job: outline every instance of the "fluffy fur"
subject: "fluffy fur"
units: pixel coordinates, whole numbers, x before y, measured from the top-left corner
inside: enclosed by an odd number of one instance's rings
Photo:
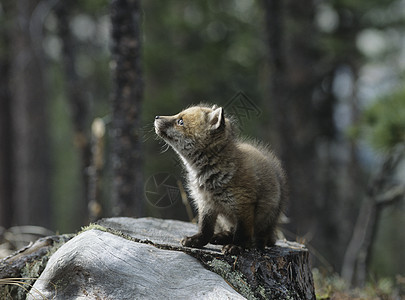
[[[287,197],[286,178],[280,162],[272,152],[257,143],[244,142],[237,138],[235,126],[229,118],[225,118],[223,108],[215,106],[198,105],[188,108],[173,116],[156,116],[154,125],[156,133],[175,150],[181,159],[186,169],[190,194],[198,210],[199,218],[199,230],[197,234],[189,237],[185,237],[181,242],[184,246],[195,247],[202,247],[208,243],[224,244],[223,252],[237,254],[244,248],[263,248],[267,245],[272,246],[276,240],[276,229],[281,213],[284,209]]]

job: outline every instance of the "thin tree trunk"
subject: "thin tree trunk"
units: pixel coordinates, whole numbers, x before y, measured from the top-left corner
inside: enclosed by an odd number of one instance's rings
[[[88,169],[91,163],[90,129],[89,114],[89,102],[84,93],[85,89],[82,85],[76,70],[76,45],[69,24],[71,14],[74,7],[78,2],[74,0],[61,1],[56,5],[55,10],[58,23],[59,33],[62,43],[62,58],[65,77],[67,98],[69,103],[74,131],[74,144],[79,152],[80,158],[82,182],[82,199],[80,207],[76,210],[81,216],[84,222],[86,209],[90,199],[88,199],[89,175]]]
[[[307,31],[311,30],[313,4],[308,2],[301,4],[297,2],[293,3],[276,0],[265,0],[267,15],[267,26],[269,42],[271,70],[271,107],[273,126],[276,138],[276,145],[289,175],[291,190],[291,203],[290,214],[294,222],[298,222],[297,228],[309,228],[315,211],[315,207],[307,204],[313,202],[315,174],[308,176],[308,171],[316,171],[315,140],[318,133],[312,103],[312,94],[318,79],[316,74],[312,72],[313,50],[310,43],[310,36]],[[293,32],[285,25],[290,21],[301,29]]]
[[[352,236],[345,253],[341,274],[344,279],[349,283],[358,286],[363,286],[365,283],[374,243],[382,211],[386,206],[390,205],[403,198],[405,194],[405,187],[403,184],[392,187],[386,192],[383,191],[391,184],[391,177],[394,173],[399,162],[404,156],[404,148],[401,146],[395,149],[385,160],[379,172],[369,185],[366,196],[362,203]]]
[[[40,20],[33,18],[33,13],[40,1],[30,0],[18,0],[17,4],[17,20],[13,34],[13,56],[11,74],[12,74],[11,91],[13,100],[11,110],[14,142],[13,146],[14,190],[13,194],[14,214],[13,222],[20,225],[29,224],[50,227],[50,160],[49,152],[47,99],[45,93],[44,80],[41,57],[42,37],[32,30],[39,27]]]
[[[12,1],[2,1],[3,15],[0,21],[0,43],[3,48],[0,54],[0,146],[0,226],[7,228],[11,226],[12,220],[12,177],[13,172],[12,163],[12,139],[11,116],[11,97],[9,88],[10,72],[10,47],[9,47],[11,39],[10,35],[11,31],[10,29],[12,23],[11,18],[5,17],[12,15]]]
[[[112,36],[112,60],[113,84],[114,88],[112,97],[113,111],[112,129],[111,133],[113,146],[112,161],[113,175],[112,198],[115,206],[114,215],[138,216],[142,215],[143,197],[142,162],[140,136],[140,129],[141,104],[143,89],[141,66],[140,11],[140,5],[138,0],[113,0],[111,4]]]

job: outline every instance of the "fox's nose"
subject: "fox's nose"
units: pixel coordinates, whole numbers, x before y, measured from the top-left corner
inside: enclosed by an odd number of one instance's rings
[[[159,119],[161,117],[159,116],[155,116],[155,119]]]

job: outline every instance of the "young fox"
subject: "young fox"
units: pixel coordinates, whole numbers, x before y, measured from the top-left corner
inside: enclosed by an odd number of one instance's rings
[[[239,254],[243,248],[256,248],[263,249],[266,245],[271,246],[276,242],[276,227],[287,200],[286,177],[279,161],[272,152],[265,147],[253,143],[243,142],[237,138],[235,127],[231,120],[225,117],[223,108],[215,106],[198,105],[184,110],[173,116],[156,116],[154,124],[156,134],[172,147],[179,156],[184,164],[187,171],[189,192],[198,210],[199,218],[198,224],[199,228],[198,233],[192,236],[183,238],[181,242],[183,246],[201,248],[210,242],[216,244],[224,244],[223,252],[229,254]]]

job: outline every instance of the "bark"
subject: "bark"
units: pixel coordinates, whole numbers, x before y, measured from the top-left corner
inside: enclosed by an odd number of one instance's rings
[[[268,103],[271,123],[272,145],[279,154],[285,166],[289,178],[290,194],[290,205],[288,213],[291,223],[287,226],[289,231],[310,242],[312,246],[325,256],[327,261],[335,268],[339,270],[347,238],[351,231],[351,221],[348,217],[358,194],[358,181],[359,175],[356,168],[356,151],[351,151],[352,145],[340,137],[334,121],[334,117],[337,100],[333,92],[333,84],[337,69],[349,59],[352,64],[356,58],[354,54],[349,57],[333,56],[321,48],[320,35],[314,21],[317,1],[306,2],[271,0],[263,0],[266,13],[266,26],[268,36],[270,71],[270,99]],[[336,38],[343,44],[353,36],[342,35]],[[342,160],[342,152],[350,153]],[[331,244],[337,245],[331,248]]]
[[[113,179],[112,190],[112,199],[115,206],[114,215],[139,216],[143,214],[143,197],[142,162],[140,136],[140,123],[142,96],[143,88],[140,57],[141,53],[140,22],[140,5],[138,0],[114,0],[111,4],[112,38],[112,54],[113,90],[112,102],[113,108],[113,115],[111,135],[113,147],[112,158]]]
[[[40,32],[35,30],[42,27],[42,21],[38,15],[33,13],[40,1],[26,0],[20,0],[16,2],[17,10],[17,20],[13,34],[13,56],[11,70],[12,79],[10,88],[12,96],[11,114],[13,131],[13,186],[14,190],[13,195],[14,214],[13,223],[21,225],[29,224],[50,227],[50,156],[49,150],[47,101],[46,97],[42,61],[42,37]]]
[[[82,199],[81,203],[76,212],[81,215],[81,219],[85,220],[85,214],[87,206],[89,202],[88,196],[89,178],[88,168],[90,167],[91,161],[90,139],[89,102],[85,95],[86,88],[83,85],[76,71],[76,52],[77,46],[70,28],[70,20],[72,12],[78,1],[59,1],[55,7],[55,13],[57,18],[59,33],[62,43],[62,59],[65,78],[65,87],[71,114],[74,133],[74,144],[79,152],[80,161],[81,167],[80,167],[82,179]]]
[[[12,20],[6,17],[13,14],[12,7],[12,1],[2,1],[3,16],[0,22],[0,100],[0,183],[0,225],[8,229],[12,224],[12,186],[13,188],[12,179],[13,175],[12,160],[12,138],[11,105],[11,97],[9,88],[10,74],[10,48],[11,36],[10,36]]]
[[[301,206],[300,202],[313,197],[314,176],[307,176],[308,170],[316,170],[315,149],[315,140],[317,132],[311,98],[317,79],[311,72],[312,68],[313,57],[311,46],[308,41],[308,33],[311,29],[312,14],[313,4],[308,2],[294,5],[278,0],[266,1],[267,21],[271,65],[272,69],[271,78],[271,108],[274,130],[276,134],[276,145],[289,175],[291,190],[291,203],[290,214],[295,222],[302,222],[296,227],[307,228],[311,227],[309,217],[314,215],[314,207],[310,205]],[[296,32],[288,32],[285,24],[289,21],[293,22],[293,26],[301,26]]]
[[[328,204],[334,200],[332,198],[327,203],[325,195],[314,187],[322,186],[317,173],[321,166],[317,153],[318,147],[317,143],[321,137],[325,140],[333,139],[334,127],[332,120],[333,104],[331,95],[323,95],[319,102],[323,106],[315,107],[313,96],[326,73],[315,68],[321,54],[316,47],[317,32],[313,25],[315,4],[311,1],[306,2],[267,0],[263,2],[266,9],[266,24],[268,35],[270,65],[271,69],[269,109],[271,113],[273,140],[273,144],[280,155],[288,174],[290,190],[290,208],[288,214],[292,222],[289,227],[291,231],[301,236],[316,228],[333,228],[333,216],[328,216],[324,224],[320,227],[315,216],[321,208],[329,211]],[[317,232],[317,236],[321,236],[320,240],[334,239],[336,232],[332,235],[330,229],[326,232]],[[325,173],[322,179],[329,178],[330,159],[325,159],[324,166]],[[333,182],[324,182],[324,186],[328,184],[333,184]],[[324,190],[330,191],[330,186]]]

